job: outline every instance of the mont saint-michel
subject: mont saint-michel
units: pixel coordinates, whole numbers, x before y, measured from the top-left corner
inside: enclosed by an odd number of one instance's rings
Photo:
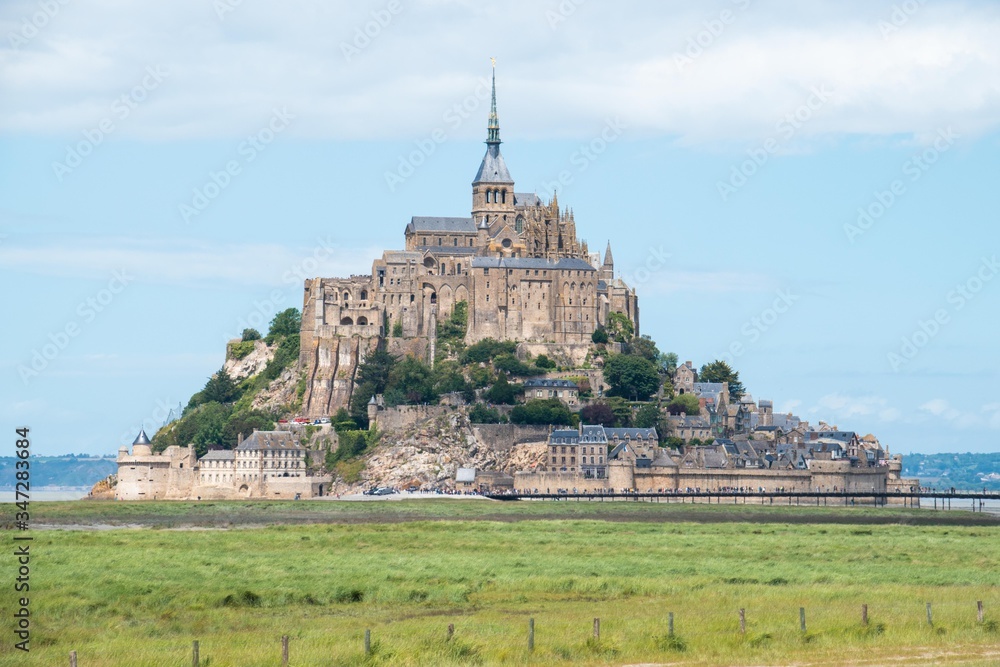
[[[698,365],[659,350],[655,341],[641,333],[639,294],[616,273],[611,241],[595,253],[580,237],[573,209],[518,189],[502,153],[495,71],[484,153],[471,184],[471,210],[467,216],[414,216],[405,224],[403,249],[383,251],[368,274],[305,280],[302,307],[277,314],[266,334],[250,329],[227,346],[225,366],[151,440],[143,433],[119,453],[117,479],[104,491],[123,499],[194,498],[296,498],[321,496],[372,486],[504,492],[574,492],[715,490],[884,492],[915,489],[917,481],[900,479],[902,463],[876,437],[774,411],[772,399],[754,399],[729,363],[717,359]]]

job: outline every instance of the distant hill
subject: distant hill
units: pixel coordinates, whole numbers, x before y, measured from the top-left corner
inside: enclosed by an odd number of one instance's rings
[[[981,490],[985,488],[990,491],[1000,491],[1000,452],[994,453],[950,453],[928,454],[908,454],[903,456],[903,477],[919,477],[922,485],[943,489],[952,488],[968,490]]]
[[[32,489],[48,486],[69,487],[89,487],[109,475],[117,472],[117,465],[114,457],[101,457],[81,455],[67,455],[56,457],[31,457],[30,462],[30,480]],[[0,457],[0,490],[14,490],[16,481],[16,457]]]

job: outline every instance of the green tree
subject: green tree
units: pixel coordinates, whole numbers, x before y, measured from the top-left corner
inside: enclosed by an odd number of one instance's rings
[[[590,404],[581,409],[580,414],[581,423],[591,425],[599,424],[607,427],[611,427],[615,424],[616,418],[615,413],[607,402],[603,401],[599,401]]]
[[[615,421],[613,426],[621,428],[633,426],[633,412],[631,403],[626,398],[612,396],[606,399],[608,404],[615,416]]]
[[[661,416],[660,411],[657,405],[651,403],[647,403],[639,407],[633,420],[634,426],[641,428],[658,428]]]
[[[398,362],[398,358],[391,354],[380,345],[365,357],[364,361],[359,365],[356,380],[359,385],[367,383],[372,384],[372,394],[384,393],[388,385],[390,376],[395,366]],[[365,400],[367,404],[370,395]]]
[[[223,432],[222,444],[227,448],[234,448],[237,444],[240,434],[245,438],[252,434],[254,430],[267,431],[273,430],[275,425],[272,416],[259,410],[247,410],[245,411],[234,411],[227,420]]]
[[[655,364],[659,360],[660,353],[655,343],[650,336],[646,335],[633,338],[628,345],[627,353],[635,356],[639,356],[647,359]]]
[[[375,384],[369,381],[356,385],[351,397],[349,404],[349,415],[356,425],[367,428],[369,424],[368,413],[368,405],[372,397],[377,393]]]
[[[244,342],[257,340],[261,339],[261,334],[256,329],[252,328],[247,328],[242,331],[241,340]]]
[[[599,345],[607,344],[609,340],[607,330],[602,326],[598,326],[592,334],[592,342]]]
[[[661,353],[656,361],[659,369],[669,377],[672,377],[675,373],[679,363],[678,354],[671,352],[667,353]]]
[[[497,408],[489,407],[482,403],[476,403],[469,412],[469,418],[471,423],[506,423],[506,416],[501,413]]]
[[[604,376],[611,388],[610,394],[630,398],[636,401],[647,399],[656,392],[659,386],[659,376],[653,362],[645,358],[626,354],[618,354],[610,357],[606,362],[604,368]]]
[[[607,328],[607,334],[609,338],[620,343],[626,343],[634,337],[634,327],[630,319],[625,314],[618,312],[612,312],[608,314]]]
[[[700,404],[698,398],[692,394],[682,394],[675,397],[667,406],[668,412],[675,415],[684,413],[692,416],[700,414]]]
[[[546,425],[576,425],[579,416],[573,413],[558,399],[537,399],[529,401],[525,404],[514,407],[510,415],[510,422],[517,424]]]
[[[230,415],[230,409],[216,402],[207,402],[193,416],[193,420],[196,430],[190,441],[194,443],[197,457],[202,457],[208,450],[209,446],[225,446],[225,427]]]
[[[267,341],[269,344],[283,336],[298,335],[301,329],[301,313],[295,308],[289,308],[277,314],[272,319],[267,337]]]
[[[345,431],[359,430],[358,425],[351,416],[347,409],[341,407],[331,419],[334,430],[338,433]]]
[[[535,358],[534,363],[539,369],[547,370],[556,368],[557,364],[546,355],[544,354],[540,354]]]
[[[538,369],[522,362],[512,354],[503,353],[494,358],[493,363],[494,367],[499,371],[515,376],[523,377],[538,374]]]
[[[240,393],[237,385],[228,373],[223,366],[217,373],[210,377],[201,393],[204,402],[230,403],[238,399]]]
[[[512,405],[516,403],[519,386],[514,384],[509,383],[505,374],[500,373],[496,381],[490,389],[483,393],[483,398],[487,401],[494,404],[508,405]]]
[[[396,338],[403,337],[403,325],[401,320],[398,319],[394,321],[392,328],[392,336]]]
[[[739,378],[739,374],[730,367],[729,364],[721,360],[717,360],[709,364],[703,365],[699,372],[698,377],[699,382],[710,383],[728,383],[729,394],[731,401],[738,402],[744,393],[744,387]]]
[[[509,341],[501,342],[494,339],[487,338],[467,347],[460,356],[460,362],[464,365],[472,363],[481,363],[490,361],[499,355],[504,354],[513,355],[516,351],[517,343],[513,341]]]
[[[470,383],[466,380],[458,363],[452,360],[444,360],[437,362],[433,370],[433,379],[434,389],[437,394],[442,394],[458,392],[462,393],[465,400],[471,403],[474,399],[474,393]]]
[[[401,396],[408,404],[433,403],[439,400],[434,388],[433,373],[429,365],[413,356],[408,355],[403,359],[395,364],[390,374],[386,394],[386,401],[390,402],[390,393],[395,396]]]

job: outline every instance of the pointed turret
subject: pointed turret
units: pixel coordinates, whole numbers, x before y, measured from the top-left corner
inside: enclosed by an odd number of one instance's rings
[[[602,267],[600,271],[600,279],[608,283],[612,283],[614,276],[614,262],[610,242],[609,240],[606,250]]]
[[[487,215],[491,225],[496,220],[506,221],[506,215],[514,214],[514,184],[500,150],[500,131],[496,101],[495,59],[493,59],[493,69],[491,108],[488,122],[487,149],[473,183],[473,208],[472,212],[474,220],[481,220]]]

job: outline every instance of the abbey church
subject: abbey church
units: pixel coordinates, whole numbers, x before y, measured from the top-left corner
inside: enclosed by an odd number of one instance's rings
[[[472,209],[469,217],[413,217],[405,229],[405,250],[386,251],[373,264],[371,274],[344,278],[317,278],[306,281],[301,336],[301,365],[309,379],[302,409],[308,416],[325,416],[348,404],[358,365],[379,340],[386,339],[392,352],[415,354],[433,361],[437,320],[449,317],[456,303],[468,303],[468,344],[487,338],[531,344],[572,359],[582,359],[591,345],[594,329],[605,324],[611,312],[624,313],[639,333],[639,311],[635,290],[616,278],[610,242],[603,257],[590,253],[586,242],[578,240],[573,211],[560,208],[556,195],[547,203],[535,194],[519,193],[502,155],[494,73],[486,152],[472,183]]]

